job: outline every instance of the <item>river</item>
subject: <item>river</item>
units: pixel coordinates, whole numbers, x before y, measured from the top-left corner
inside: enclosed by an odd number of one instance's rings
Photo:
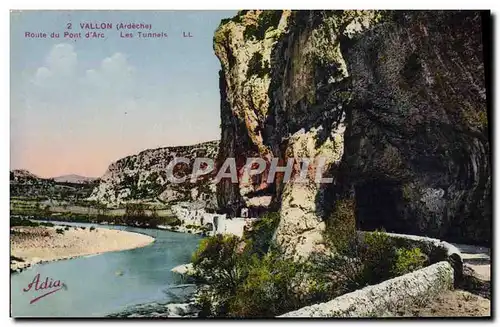
[[[153,229],[148,229],[120,226],[106,226],[91,224],[66,222],[62,224],[117,229],[146,234],[155,238],[155,242],[145,247],[78,258],[34,265],[33,267],[18,273],[11,274],[11,316],[16,317],[101,317],[127,310],[139,304],[148,303],[166,303],[184,300],[187,295],[182,293],[184,288],[176,286],[180,283],[180,278],[170,271],[175,266],[189,262],[192,254],[201,240],[201,236]],[[54,281],[59,280],[66,285],[66,288],[46,296],[31,304],[30,300],[44,293],[41,291],[24,291],[33,280],[38,273],[42,282],[48,277]]]

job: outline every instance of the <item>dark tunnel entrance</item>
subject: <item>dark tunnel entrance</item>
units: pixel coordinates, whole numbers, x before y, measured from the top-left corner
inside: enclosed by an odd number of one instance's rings
[[[400,232],[398,233],[408,232],[408,227],[404,217],[404,213],[400,210],[402,197],[400,184],[392,181],[382,180],[373,180],[360,184],[355,187],[357,216],[357,228],[361,230],[367,230],[384,229],[388,232]]]

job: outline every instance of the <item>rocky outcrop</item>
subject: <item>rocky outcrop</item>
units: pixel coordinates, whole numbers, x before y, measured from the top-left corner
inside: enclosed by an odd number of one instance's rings
[[[287,26],[288,15],[279,11],[249,11],[221,24],[215,34],[214,41],[214,50],[221,63],[222,69],[220,73],[221,113],[221,129],[222,137],[217,161],[219,165],[227,158],[235,158],[237,167],[240,175],[248,157],[262,157],[270,161],[273,152],[268,145],[264,143],[263,127],[269,114],[270,104],[269,91],[271,80],[270,72],[271,60],[271,52],[276,42]],[[264,182],[268,175],[264,174],[251,181],[252,188],[244,191],[245,185],[241,183],[235,186],[230,180],[224,179],[217,185],[217,198],[219,206],[230,215],[239,216],[241,208],[247,206],[242,193],[258,191],[263,195],[275,192]]]
[[[191,164],[179,163],[175,166],[173,174],[177,177],[190,176],[193,170],[194,159],[198,157],[215,159],[218,152],[218,141],[212,141],[189,146],[167,147],[142,151],[138,154],[123,158],[111,164],[92,193],[88,200],[95,201],[110,205],[115,205],[132,201],[159,201],[163,202],[180,201],[202,201],[215,204],[215,199],[213,195],[215,190],[215,185],[209,175],[201,176],[193,184],[188,180],[182,183],[171,183],[167,177],[167,167],[172,160],[179,157],[187,158]]]
[[[441,292],[448,290],[453,289],[453,270],[448,262],[443,261],[430,266],[402,276],[340,296],[328,302],[313,305],[279,316],[285,318],[310,317],[320,318],[329,317],[376,317],[393,316],[399,311],[409,306],[422,303],[431,299]]]
[[[253,178],[248,186],[241,178],[239,185],[225,179],[217,185],[218,206],[229,215],[238,216],[242,208],[250,206],[253,197],[271,196],[270,209],[280,210],[281,218],[275,239],[286,254],[302,256],[322,248],[322,234],[337,200],[355,198],[357,222],[359,229],[384,228],[388,231],[429,236],[465,242],[489,242],[491,215],[491,170],[481,28],[489,23],[487,14],[472,11],[398,12],[357,11],[241,11],[235,18],[222,22],[214,36],[214,49],[221,63],[220,82],[222,134],[218,163],[229,157],[236,157],[237,167],[241,170],[247,157],[259,156],[269,162],[276,157],[283,166],[292,158],[295,176],[300,170],[299,157],[325,158],[324,166],[313,164],[308,168],[307,183],[299,184],[282,183],[283,174],[277,174],[272,183],[266,181],[269,167],[262,176]],[[333,180],[330,184],[318,184],[312,177],[317,169],[324,169]]]
[[[27,183],[31,181],[36,181],[42,178],[32,173],[27,170],[21,169],[10,170],[10,181],[13,182],[23,182]]]
[[[358,37],[346,50],[347,66],[350,72],[353,98],[349,105],[351,120],[345,145],[346,159],[355,191],[360,225],[365,228],[374,228],[382,226],[395,231],[403,231],[408,234],[425,234],[439,238],[472,242],[491,242],[491,170],[486,101],[485,75],[482,28],[487,28],[488,20],[478,12],[414,12],[416,13],[394,15],[391,20]]]
[[[181,284],[179,285],[172,285],[161,291],[167,294],[166,300],[167,299],[174,302],[171,303],[157,302],[144,303],[127,307],[124,311],[114,313],[107,316],[109,318],[164,318],[193,318],[198,317],[199,309],[195,302],[196,290],[196,284]]]

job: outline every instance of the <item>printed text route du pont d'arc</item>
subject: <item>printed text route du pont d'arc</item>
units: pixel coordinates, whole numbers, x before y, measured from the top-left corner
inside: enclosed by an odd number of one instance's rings
[[[124,30],[146,30],[150,31],[152,28],[152,24],[142,23],[116,23],[116,24],[104,22],[100,23],[86,23],[79,23],[79,29],[96,31],[97,30],[109,30],[116,29],[117,31]],[[75,33],[71,31],[73,28],[73,23],[69,22],[66,26],[66,30],[63,34],[64,37],[71,38],[78,38],[82,37],[80,33]],[[148,33],[142,32],[138,32],[140,37],[167,37],[167,33],[161,32]],[[25,37],[36,38],[47,38],[47,33],[40,32],[40,33],[25,32]],[[132,37],[132,34],[128,33],[120,33],[121,37]]]

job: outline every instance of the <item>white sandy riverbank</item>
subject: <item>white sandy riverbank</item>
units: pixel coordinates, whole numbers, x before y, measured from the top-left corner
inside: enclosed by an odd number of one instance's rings
[[[12,227],[10,241],[11,245],[11,256],[22,259],[22,261],[11,260],[11,270],[16,270],[25,268],[37,263],[54,261],[107,252],[131,249],[145,246],[153,242],[154,238],[146,235],[124,231],[99,228],[92,230],[88,228],[83,229],[79,227],[71,227],[61,234],[56,232],[56,227]],[[57,229],[62,229],[62,227],[57,227]]]

